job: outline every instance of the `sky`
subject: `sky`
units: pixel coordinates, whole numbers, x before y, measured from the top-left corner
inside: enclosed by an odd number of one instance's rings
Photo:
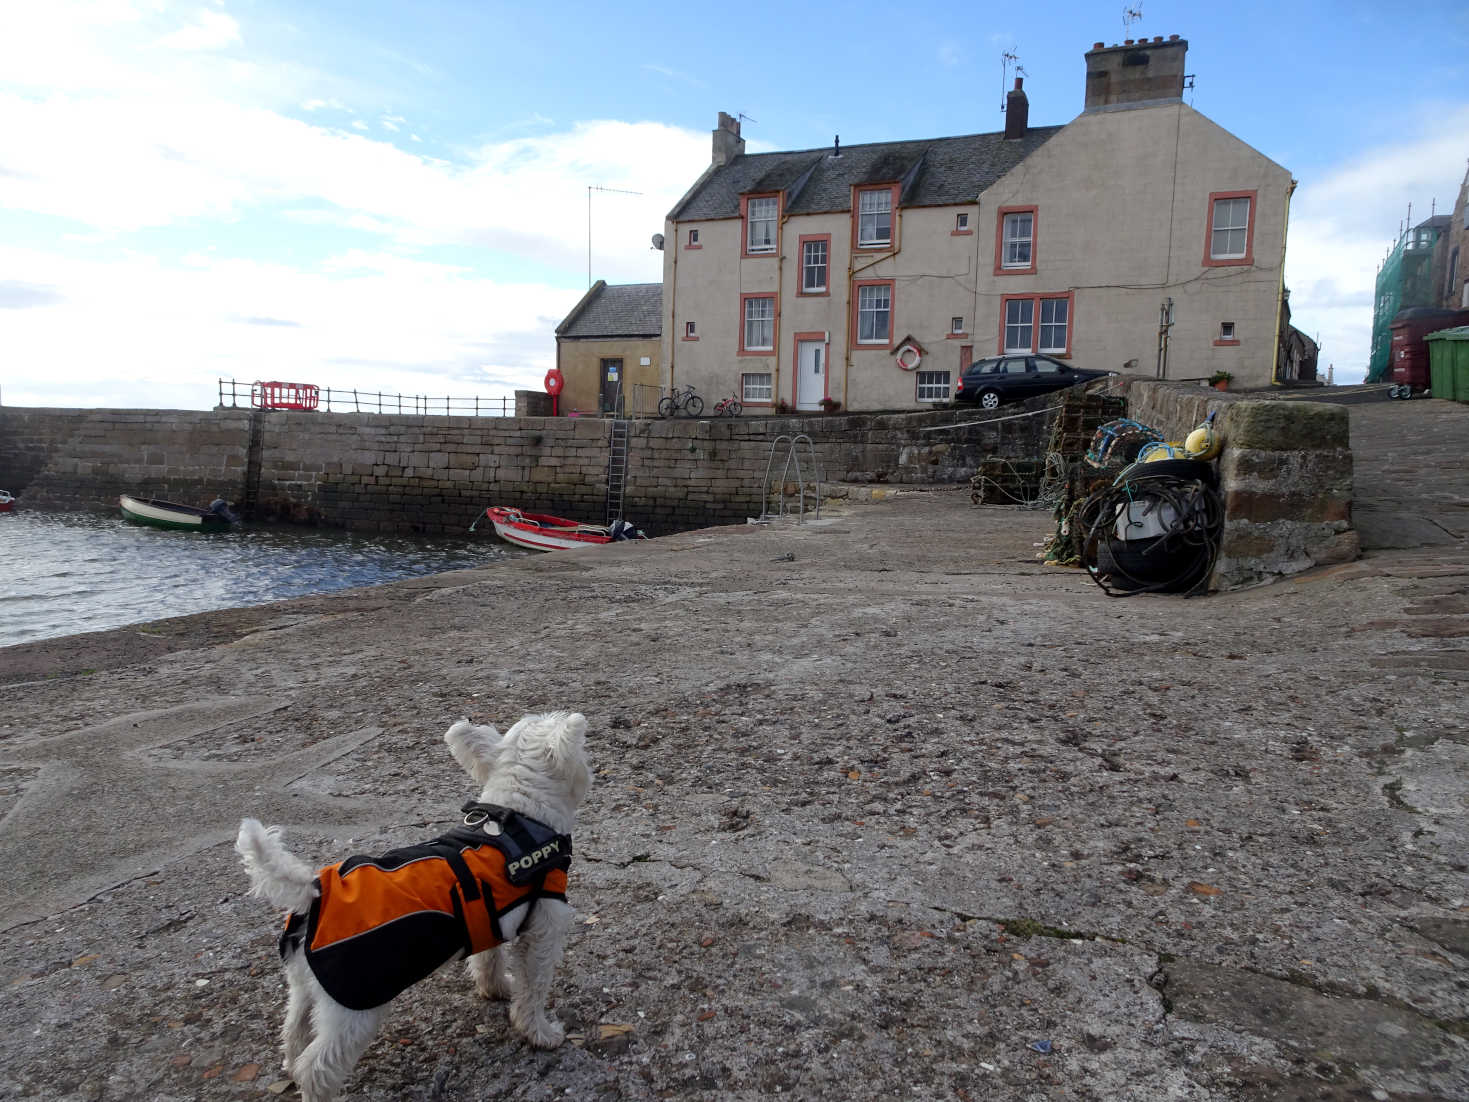
[[[1295,324],[1317,338],[1338,382],[1360,381],[1368,358],[1374,274],[1406,218],[1450,211],[1469,163],[1469,4],[1423,0],[1404,10],[1385,3],[1056,0],[1046,5],[911,1],[901,6],[753,1],[735,8],[666,2],[504,4],[483,0],[0,0],[0,404],[27,406],[209,409],[218,402],[219,380],[285,379],[350,390],[493,399],[540,385],[555,356],[554,329],[594,280],[658,282],[662,259],[649,240],[707,163],[718,111],[741,116],[748,152],[988,132],[1003,129],[1004,53],[1023,69],[1032,125],[1065,124],[1082,110],[1085,52],[1093,42],[1178,33],[1189,41],[1187,103],[1291,171],[1300,184],[1292,202],[1286,269]]]

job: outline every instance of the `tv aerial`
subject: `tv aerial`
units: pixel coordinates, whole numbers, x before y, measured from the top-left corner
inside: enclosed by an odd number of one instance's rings
[[[1005,113],[1012,66],[1016,77],[1027,75],[1019,60],[1018,55],[1007,49],[1002,54],[1002,82],[1000,102],[1000,112]]]
[[[614,188],[597,185],[587,185],[588,216],[587,214],[587,222],[588,287],[592,286],[592,197],[594,192],[636,196],[642,196],[642,192]]]
[[[1124,37],[1131,37],[1130,32],[1132,24],[1139,21],[1143,18],[1142,3],[1138,2],[1135,6],[1124,6],[1122,16],[1124,32]]]

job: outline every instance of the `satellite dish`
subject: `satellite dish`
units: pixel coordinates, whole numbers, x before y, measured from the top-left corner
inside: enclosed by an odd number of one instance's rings
[[[659,233],[655,233],[651,239],[653,249],[661,251],[664,247],[665,239],[663,234]]]

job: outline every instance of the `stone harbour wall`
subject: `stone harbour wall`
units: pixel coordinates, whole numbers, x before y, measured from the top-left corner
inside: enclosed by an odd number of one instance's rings
[[[237,501],[243,485],[249,435],[249,411],[99,410],[49,409],[0,407],[0,487],[19,495],[25,508],[67,509],[115,506],[120,494],[204,504],[220,496]]]
[[[251,506],[255,518],[381,531],[462,532],[487,504],[502,503],[598,523],[604,518],[610,423],[600,419],[535,417],[498,418],[240,410],[190,411],[58,410],[0,408],[0,485],[18,494],[27,509],[112,509],[120,493],[204,504],[216,497]],[[794,484],[797,466],[787,459],[793,437],[807,436],[798,449],[802,476],[811,484],[813,456],[823,481],[909,485],[965,481],[986,459],[998,455],[1020,459],[1042,454],[1049,424],[1044,400],[1008,408],[996,416],[965,408],[914,414],[632,421],[624,513],[652,533],[740,521],[761,512],[763,477]]]

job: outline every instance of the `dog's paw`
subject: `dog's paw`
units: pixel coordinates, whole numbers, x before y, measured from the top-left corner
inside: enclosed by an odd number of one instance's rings
[[[510,1009],[511,1024],[533,1047],[543,1049],[553,1049],[561,1045],[566,1037],[563,1026],[551,1016],[541,1011],[531,1011],[524,1009],[521,1003],[512,1003]]]

